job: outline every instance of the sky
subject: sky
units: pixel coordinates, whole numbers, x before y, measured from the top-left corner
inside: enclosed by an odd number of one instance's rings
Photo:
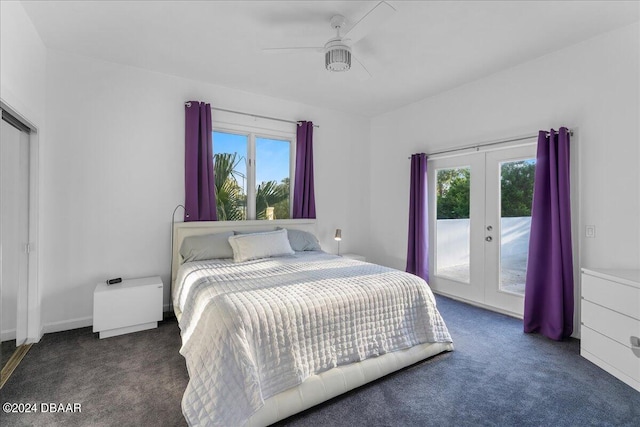
[[[284,177],[289,177],[290,169],[290,143],[286,141],[256,137],[256,182],[259,186],[261,182],[273,180],[279,183]],[[246,165],[245,160],[247,156],[247,136],[213,131],[213,150],[214,154],[221,153],[230,153],[237,152],[243,159],[238,166],[240,172],[246,175]]]

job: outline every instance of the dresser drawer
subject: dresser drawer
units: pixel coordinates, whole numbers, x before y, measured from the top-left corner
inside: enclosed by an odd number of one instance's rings
[[[636,339],[640,339],[640,321],[606,308],[600,306],[589,301],[582,299],[582,324],[587,327],[608,337],[627,347],[631,347],[632,344],[638,345]]]
[[[636,319],[640,319],[640,290],[634,287],[608,280],[586,274],[582,274],[582,297],[586,300],[595,302],[601,306],[606,307]]]
[[[602,361],[606,361],[605,365],[612,367],[625,375],[635,382],[635,385],[640,384],[640,352],[632,350],[629,346],[625,346],[585,326],[581,332],[581,352],[587,351]],[[607,367],[600,363],[596,363],[604,369],[610,372]]]

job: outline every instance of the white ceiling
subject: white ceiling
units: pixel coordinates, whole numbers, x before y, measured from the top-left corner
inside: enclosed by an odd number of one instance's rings
[[[262,47],[299,46],[322,46],[334,33],[328,22],[335,13],[345,15],[349,28],[379,1],[34,1],[22,1],[46,47],[275,97],[370,116],[386,112],[574,44],[597,35],[640,20],[640,1],[387,1],[397,12],[352,48],[373,75],[369,80],[360,80],[355,72],[331,73],[325,70],[323,54],[268,55],[262,52]]]

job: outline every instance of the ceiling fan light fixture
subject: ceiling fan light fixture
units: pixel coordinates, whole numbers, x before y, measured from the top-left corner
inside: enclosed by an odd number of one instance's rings
[[[332,38],[323,47],[299,47],[267,48],[262,51],[274,53],[322,52],[325,56],[325,69],[331,72],[344,72],[351,69],[352,59],[356,59],[356,71],[361,69],[371,78],[371,73],[366,69],[358,57],[352,58],[351,46],[367,35],[370,31],[375,30],[380,23],[395,11],[393,7],[384,1],[380,1],[344,34],[344,39],[341,35],[341,29],[345,28],[346,18],[341,15],[336,15],[332,17],[330,23],[332,28],[336,31],[336,35]]]
[[[339,72],[348,71],[351,67],[351,49],[346,44],[338,43],[331,46],[326,47],[325,52],[325,66],[328,71],[335,72]]]

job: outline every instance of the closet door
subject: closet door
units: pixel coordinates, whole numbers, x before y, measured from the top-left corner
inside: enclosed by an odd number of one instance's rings
[[[0,216],[0,295],[2,311],[0,329],[2,341],[11,340],[17,338],[26,338],[27,325],[25,313],[18,313],[19,303],[26,304],[26,300],[20,300],[26,298],[28,279],[28,255],[27,251],[29,210],[29,135],[3,120],[1,124],[0,147],[0,197],[1,201]]]

